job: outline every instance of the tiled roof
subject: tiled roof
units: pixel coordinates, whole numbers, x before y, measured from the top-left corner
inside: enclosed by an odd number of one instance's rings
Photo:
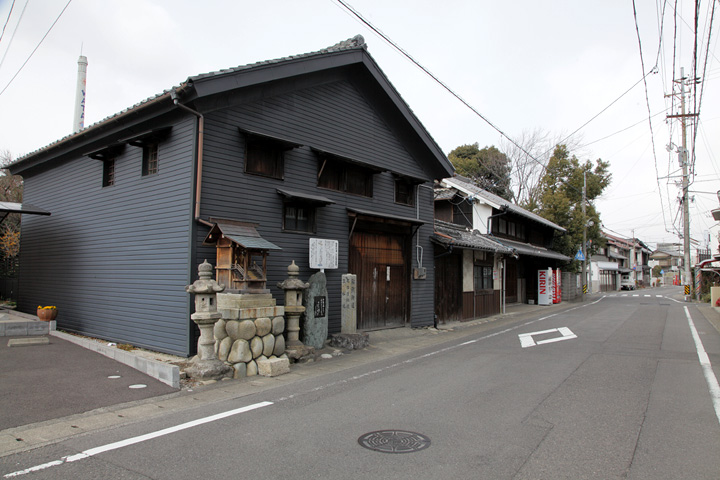
[[[19,163],[25,159],[46,150],[63,143],[72,138],[85,134],[109,121],[142,107],[146,106],[162,98],[170,95],[170,92],[182,87],[194,81],[204,79],[211,77],[234,73],[262,66],[274,64],[297,59],[309,58],[313,56],[356,49],[366,49],[367,47],[364,39],[360,34],[356,36],[326,48],[313,52],[274,59],[217,71],[200,74],[190,77],[180,85],[173,86],[173,87],[139,102],[115,114],[109,116],[76,132],[63,137],[56,141],[46,146],[31,152],[17,159],[13,164]]]
[[[506,206],[508,210],[516,214],[557,230],[564,232],[566,229],[542,217],[519,206],[503,198],[485,190],[471,183],[468,179],[457,175],[454,177],[442,180],[448,185],[455,186],[471,193],[471,196],[481,198],[491,203],[501,207]]]
[[[261,61],[251,64],[216,71],[197,75],[189,77],[187,81],[194,81],[216,76],[221,75],[230,74],[262,66],[280,63],[292,60],[309,58],[313,56],[361,48],[366,49],[367,46],[361,34],[338,43],[332,46],[313,52],[303,54],[284,57],[277,59]]]
[[[434,225],[434,232],[431,236],[431,240],[437,243],[447,246],[452,245],[462,249],[466,249],[495,252],[500,253],[509,254],[513,253],[512,249],[508,248],[486,235],[482,235],[476,231],[470,231],[463,227],[451,223],[435,220]]]

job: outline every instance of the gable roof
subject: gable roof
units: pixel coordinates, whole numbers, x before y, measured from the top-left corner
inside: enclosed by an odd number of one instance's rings
[[[457,175],[451,178],[445,178],[442,182],[446,185],[453,187],[470,197],[482,199],[486,203],[494,208],[499,209],[506,207],[508,211],[561,232],[565,232],[566,229],[542,217],[519,206],[503,198],[474,185],[469,180],[461,176]]]
[[[183,82],[89,126],[19,158],[8,167],[14,175],[52,158],[55,151],[102,133],[103,129],[132,115],[147,111],[167,111],[177,108],[173,103],[177,99],[186,104],[196,99],[229,90],[324,70],[354,65],[362,65],[420,141],[434,161],[431,170],[436,179],[452,175],[454,168],[441,149],[388,79],[368,52],[364,38],[360,35],[351,38],[317,51],[258,62],[246,65],[190,76]]]

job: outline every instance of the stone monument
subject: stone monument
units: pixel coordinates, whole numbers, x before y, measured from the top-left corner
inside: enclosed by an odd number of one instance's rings
[[[303,304],[305,308],[303,327],[303,343],[316,349],[322,349],[328,336],[328,303],[327,282],[325,273],[321,271],[312,275],[308,280],[309,286],[303,299]]]
[[[215,343],[213,332],[215,324],[223,315],[217,311],[217,293],[222,292],[225,287],[213,280],[213,266],[205,260],[198,268],[199,278],[191,285],[185,287],[187,292],[195,295],[195,311],[190,318],[197,324],[200,330],[200,336],[198,340],[197,355],[192,366],[185,372],[192,378],[215,380],[231,376],[232,368],[225,364],[217,358],[214,347]]]
[[[341,304],[341,333],[346,334],[353,334],[357,333],[357,278],[355,274],[342,274]]]

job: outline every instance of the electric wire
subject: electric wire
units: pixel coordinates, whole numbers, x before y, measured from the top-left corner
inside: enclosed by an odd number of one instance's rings
[[[358,11],[344,0],[334,0],[358,19],[363,24],[396,50],[437,83],[501,135],[541,167],[542,170],[547,173],[547,166],[509,136],[457,93],[420,63],[406,51],[391,39],[377,27],[370,22]],[[622,98],[649,75],[658,71],[655,69],[643,74],[643,77],[610,104],[576,130],[557,144],[560,144],[566,141],[573,135],[586,126]],[[578,193],[582,192],[571,185],[567,186]],[[494,175],[500,177],[494,172],[490,173]],[[550,148],[543,156],[550,152]]]
[[[29,3],[29,0],[27,0],[21,12],[12,34],[9,41],[4,53],[0,62],[0,68],[1,68],[10,49],[12,45],[19,26],[24,16],[24,14]]]
[[[700,98],[697,99],[695,112],[696,117],[695,125],[693,131],[692,164],[692,170],[694,171],[696,156],[696,142],[701,109],[706,77],[706,72],[708,61],[708,57],[710,50],[710,46],[714,16],[716,2],[712,2],[712,7],[709,24],[707,44],[703,66],[703,72],[701,78]],[[694,85],[697,85],[697,81],[693,81]]]
[[[659,194],[661,191],[659,177],[659,173],[656,149],[654,139],[654,133],[652,125],[652,114],[649,100],[647,83],[646,79],[647,75],[644,75],[642,80],[644,85],[646,103],[648,112],[648,123],[650,130],[652,145],[653,155]],[[634,0],[632,2],[632,3],[636,34],[637,36],[642,71],[645,72],[645,67],[642,48],[642,44],[639,29],[636,4]],[[665,212],[662,195],[658,194],[661,202],[661,209],[663,213],[663,220],[666,227],[667,225],[664,212]],[[653,68],[653,70],[657,68],[657,63]]]
[[[12,4],[11,4],[9,12],[6,20],[3,26],[2,32],[0,34],[0,43],[5,33],[5,31],[11,17],[15,3],[16,0],[13,0]]]
[[[72,1],[73,0],[69,0],[64,7],[45,34],[41,39],[37,45],[33,50],[25,61],[3,89],[0,92],[0,96],[3,94],[17,77],[38,49],[57,23]]]

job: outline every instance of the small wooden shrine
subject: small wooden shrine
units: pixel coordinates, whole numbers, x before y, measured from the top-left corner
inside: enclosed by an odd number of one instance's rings
[[[272,250],[281,250],[281,248],[262,238],[256,229],[257,224],[224,219],[211,219],[214,225],[204,241],[203,245],[216,245],[216,281],[226,286],[226,292],[233,293],[269,293],[269,289],[266,289],[267,273],[266,274],[268,252]]]

